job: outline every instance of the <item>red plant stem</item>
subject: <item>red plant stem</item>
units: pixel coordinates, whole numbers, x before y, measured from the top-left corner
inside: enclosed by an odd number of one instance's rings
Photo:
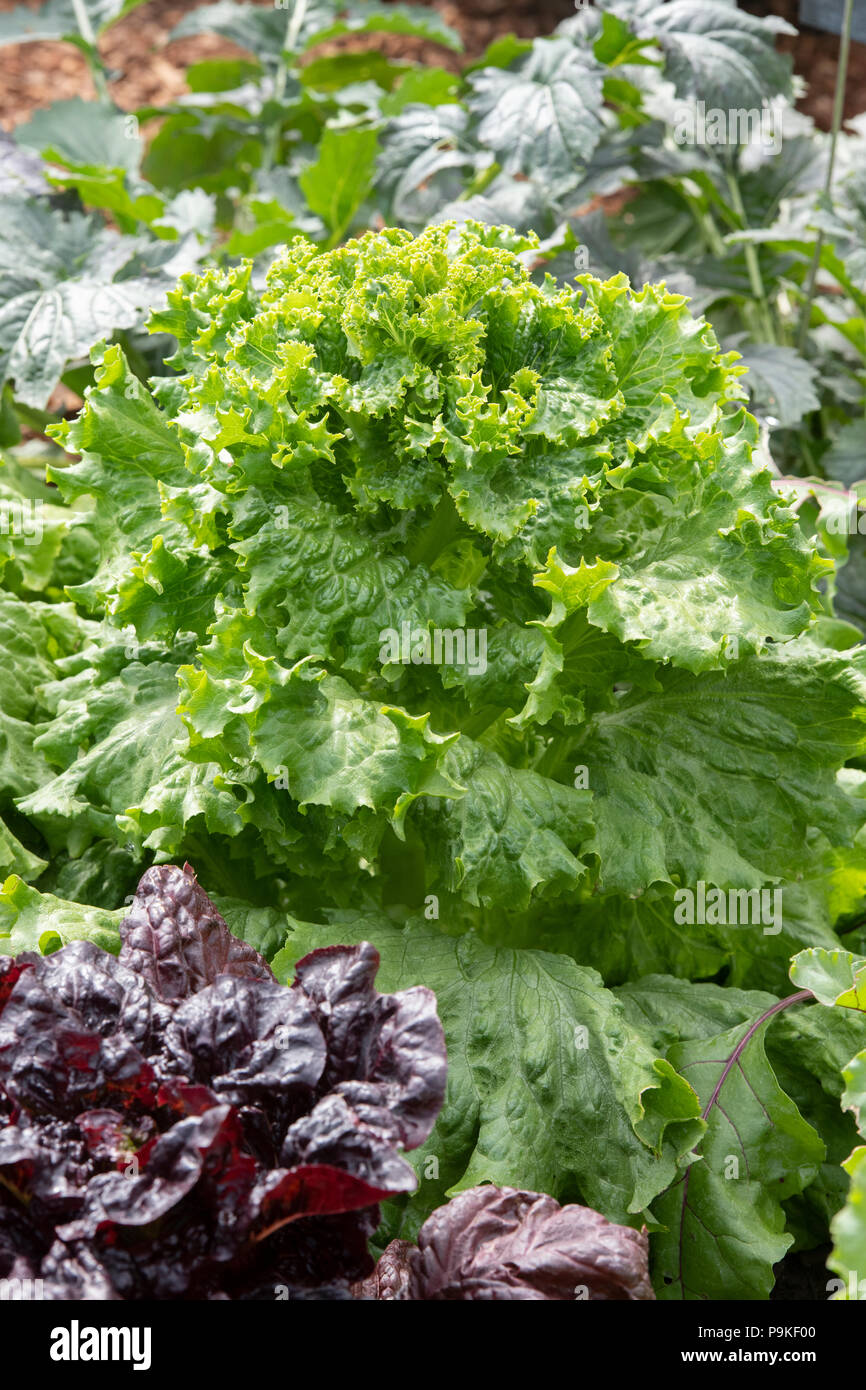
[[[714,1090],[702,1114],[702,1118],[706,1121],[732,1068],[738,1061],[749,1042],[761,1026],[773,1016],[791,1006],[815,998],[811,990],[801,990],[777,1002],[762,1013],[748,1029],[728,1059]],[[678,1270],[680,1287],[684,1290],[683,1269],[683,1241],[685,1225],[685,1219],[689,1182],[693,1165],[689,1165],[683,1179],[682,1210],[679,1239],[678,1256]]]

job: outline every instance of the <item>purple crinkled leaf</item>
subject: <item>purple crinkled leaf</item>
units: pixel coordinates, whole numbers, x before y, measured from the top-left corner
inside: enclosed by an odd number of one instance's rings
[[[309,1105],[326,1063],[326,1044],[309,1001],[274,982],[223,976],[214,984],[180,1002],[164,1036],[169,1065],[191,1080],[206,1083],[222,1099],[236,1105],[272,1105],[278,1101],[290,1101],[302,1091]]]
[[[375,1123],[373,1110],[387,1111],[388,1123],[397,1125],[396,1137],[405,1149],[415,1148],[428,1138],[443,1101],[448,1072],[444,1033],[436,1011],[435,995],[422,986],[390,995],[379,994],[373,985],[381,958],[371,943],[363,942],[355,946],[333,946],[314,951],[299,961],[292,990],[301,991],[312,1003],[327,1044],[327,1060],[319,1093],[339,1090],[356,1110]]]
[[[379,1221],[379,1201],[415,1189],[417,1178],[399,1151],[427,1138],[445,1094],[445,1042],[429,990],[381,996],[373,986],[379,957],[370,944],[315,952],[300,963],[295,988],[279,986],[261,956],[234,938],[190,871],[166,867],[147,871],[122,931],[124,945],[119,960],[88,942],[74,942],[48,957],[0,958],[0,1273],[24,1268],[44,1280],[46,1299],[275,1298],[284,1286],[294,1296],[340,1298],[373,1267],[367,1244]]]
[[[386,1279],[403,1291],[396,1295],[414,1300],[541,1301],[633,1301],[654,1299],[647,1263],[647,1235],[616,1224],[591,1209],[576,1205],[560,1206],[553,1198],[536,1193],[484,1185],[463,1192],[432,1214],[421,1229],[418,1246],[406,1248],[406,1242],[396,1242],[385,1251],[383,1276],[369,1278],[357,1292],[360,1297],[378,1297],[376,1290]]]
[[[168,1014],[141,981],[108,953],[86,941],[76,941],[21,974],[0,1016],[0,1083],[13,1099],[30,1111],[69,1117],[112,1099],[125,1106],[142,1097],[152,1084],[153,1072],[145,1055],[155,1050]]]
[[[273,981],[274,977],[265,959],[252,947],[233,936],[225,922],[196,879],[190,866],[163,865],[151,868],[142,876],[129,912],[120,925],[122,944],[120,962],[137,972],[161,1001],[176,1002],[213,983],[222,974]]]

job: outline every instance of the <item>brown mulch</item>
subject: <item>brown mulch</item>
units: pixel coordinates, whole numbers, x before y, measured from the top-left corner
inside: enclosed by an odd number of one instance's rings
[[[100,46],[104,60],[118,75],[111,85],[112,97],[125,110],[170,102],[185,90],[184,71],[191,62],[240,53],[231,43],[211,34],[168,42],[169,33],[186,12],[196,7],[200,0],[150,0],[111,28]],[[525,37],[548,33],[575,8],[570,0],[477,0],[461,4],[435,0],[433,6],[462,37],[466,50],[464,58],[441,46],[387,34],[376,42],[390,57],[435,63],[457,71],[464,62],[478,58],[492,39],[513,31]],[[93,99],[95,93],[84,57],[69,45],[55,42],[36,42],[2,50],[0,92],[0,124],[8,129],[26,119],[35,109],[76,96]],[[0,0],[0,11],[13,9],[16,0]]]
[[[784,19],[800,31],[797,37],[780,36],[777,41],[779,49],[794,56],[794,71],[808,82],[809,90],[799,107],[810,114],[820,128],[829,129],[831,125],[839,46],[838,35],[799,26],[799,0],[770,0],[766,3],[751,3],[747,0],[741,7],[755,14],[772,14]],[[851,43],[846,91],[845,118],[849,119],[866,109],[866,43]]]
[[[104,62],[118,75],[111,85],[113,97],[122,109],[169,103],[185,90],[184,71],[191,62],[239,53],[231,43],[211,34],[169,42],[168,34],[184,14],[200,0],[149,0],[112,28],[102,42]],[[457,71],[462,61],[476,59],[493,39],[511,31],[525,37],[548,33],[575,8],[571,0],[432,0],[433,5],[462,36],[467,54],[464,60],[443,47],[396,36],[382,36],[377,43],[391,57],[433,62]],[[3,49],[1,61],[0,124],[8,129],[26,119],[36,109],[78,95],[89,99],[95,95],[84,57],[67,43],[39,42]],[[780,37],[779,47],[794,54],[795,70],[808,80],[810,91],[802,105],[824,129],[830,125],[839,40],[835,36],[805,29],[797,39]],[[852,44],[846,115],[852,116],[866,107],[866,44]],[[768,0],[768,4],[746,2],[744,7],[756,13],[775,13],[797,24],[798,0]],[[0,11],[12,9],[16,0],[0,0]]]

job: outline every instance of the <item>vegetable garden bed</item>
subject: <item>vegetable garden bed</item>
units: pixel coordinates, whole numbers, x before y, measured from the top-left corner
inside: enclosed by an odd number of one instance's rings
[[[750,1300],[866,1297],[862,1105],[866,1072],[866,520],[866,158],[866,116],[844,123],[845,44],[832,130],[814,127],[776,39],[791,27],[724,2],[629,0],[579,9],[548,38],[503,37],[466,65],[457,33],[427,7],[303,0],[272,8],[225,1],[184,14],[177,35],[218,34],[236,47],[189,66],[186,95],[130,113],[115,105],[99,47],[121,7],[55,0],[0,15],[0,43],[40,36],[74,43],[90,64],[96,95],[39,109],[0,144],[0,445],[0,619],[6,652],[0,719],[0,1282],[53,1299]],[[423,62],[388,44],[422,43]]]

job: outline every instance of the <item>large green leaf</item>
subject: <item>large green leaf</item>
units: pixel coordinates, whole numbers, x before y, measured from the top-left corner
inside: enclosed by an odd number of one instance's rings
[[[118,817],[150,794],[179,759],[173,745],[183,734],[183,727],[175,712],[177,702],[176,659],[159,660],[157,652],[140,651],[138,659],[129,659],[123,640],[90,650],[80,668],[43,687],[43,697],[53,715],[40,728],[33,747],[47,762],[54,775],[41,779],[38,787],[19,801],[20,808],[40,829],[55,849],[63,847],[76,856],[96,837],[124,844],[129,837],[131,827],[118,825]]]
[[[372,175],[377,146],[376,131],[359,129],[339,130],[328,128],[323,133],[316,161],[307,167],[301,175],[299,182],[311,210],[323,219],[331,234],[330,244],[334,245],[345,237],[356,212],[367,194]]]
[[[658,691],[623,693],[615,708],[592,717],[573,760],[588,764],[603,881],[607,889],[638,893],[652,883],[676,880],[692,889],[700,879],[726,887],[767,887],[768,881],[794,873],[807,827],[820,826],[835,844],[850,843],[860,823],[860,811],[836,782],[836,772],[847,759],[860,755],[866,730],[861,670],[834,653],[819,653],[790,644],[732,664],[727,671],[696,676],[660,669]]]
[[[86,585],[78,586],[74,596],[94,607],[129,570],[131,551],[149,551],[155,534],[164,536],[176,551],[188,543],[186,533],[162,519],[159,485],[181,484],[187,480],[180,443],[150,395],[130,369],[120,347],[109,347],[95,358],[96,380],[77,419],[59,424],[54,433],[68,451],[80,454],[80,458],[50,473],[66,500],[91,499],[93,504],[87,523],[100,548],[100,569]]]
[[[665,75],[674,82],[679,96],[701,98],[708,108],[758,108],[775,95],[791,93],[791,59],[775,50],[775,35],[796,33],[792,26],[775,16],[757,17],[737,7],[736,0],[672,0],[671,4],[653,0],[617,0],[612,9],[623,16],[642,38],[655,38],[665,54]]]
[[[294,963],[309,950],[336,941],[372,940],[383,957],[378,979],[389,992],[424,980],[435,992],[449,1050],[449,1082],[445,1105],[431,1139],[412,1156],[421,1180],[418,1192],[393,1220],[403,1235],[413,1237],[424,1218],[447,1195],[486,1181],[550,1192],[565,1200],[582,1200],[615,1220],[637,1225],[659,1193],[673,1178],[700,1129],[695,1098],[689,1086],[658,1058],[595,973],[563,957],[535,951],[496,950],[469,936],[453,940],[421,921],[401,930],[386,922],[342,913],[325,927],[297,923],[274,965],[280,978],[290,978]]]
[[[143,242],[111,232],[98,217],[64,212],[39,202],[14,199],[6,201],[0,239],[0,377],[13,379],[17,397],[27,405],[42,409],[68,363],[84,356],[102,338],[141,322],[147,310],[161,300],[172,279],[172,270],[165,257],[172,254],[168,243],[154,243],[161,248],[156,261],[148,265]],[[165,273],[157,262],[166,261]]]
[[[651,977],[617,991],[631,1022],[643,1025],[671,1064],[691,1085],[699,1097],[706,1130],[696,1150],[698,1156],[653,1208],[666,1229],[653,1236],[654,1280],[660,1299],[767,1299],[773,1286],[773,1265],[781,1259],[794,1238],[785,1232],[784,1201],[803,1190],[816,1177],[826,1151],[820,1137],[781,1088],[765,1053],[765,1034],[774,1014],[786,1006],[771,997],[708,985],[691,985],[673,978]]]
[[[537,40],[529,53],[510,68],[490,67],[469,74],[471,90],[467,105],[477,124],[476,136],[483,147],[491,149],[506,172],[541,176],[555,194],[577,183],[601,136],[601,71],[586,61],[566,39]]]

